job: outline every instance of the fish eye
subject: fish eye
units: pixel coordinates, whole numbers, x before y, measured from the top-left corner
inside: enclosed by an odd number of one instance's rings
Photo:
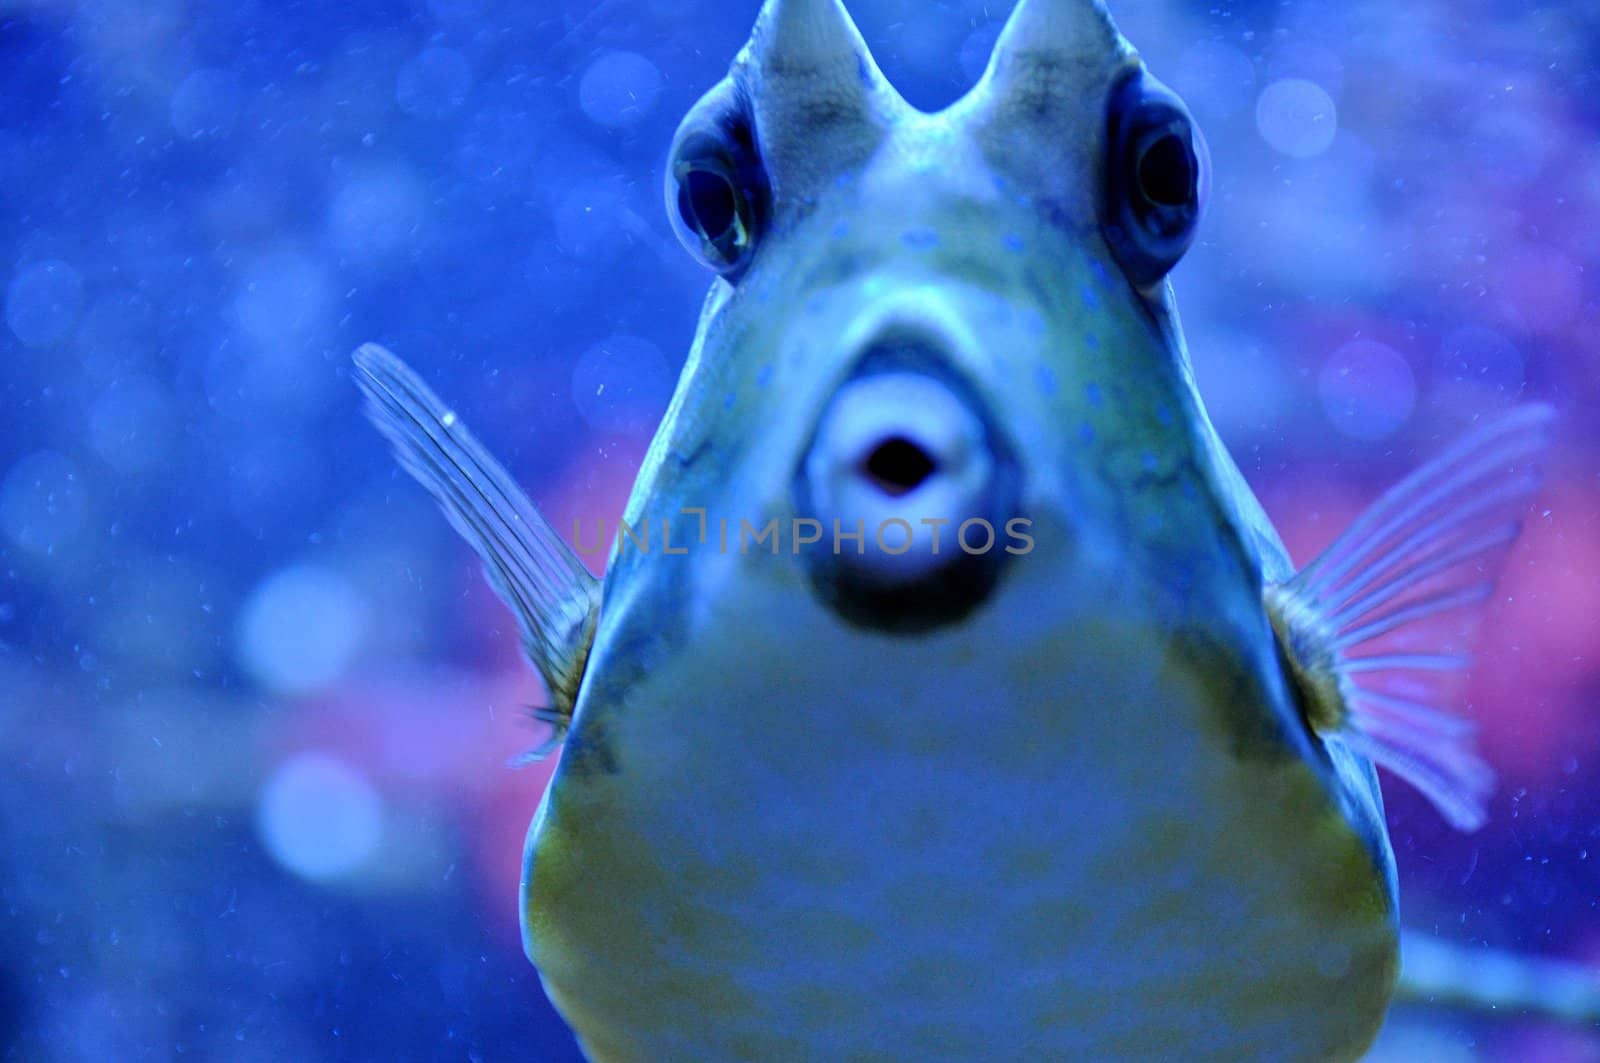
[[[712,113],[708,122],[687,122],[674,143],[667,178],[668,211],[675,232],[687,251],[705,266],[732,281],[746,268],[754,252],[765,217],[767,184],[748,127],[740,113]]]
[[[1180,99],[1140,67],[1120,82],[1110,95],[1102,227],[1112,252],[1135,287],[1147,292],[1163,279],[1191,245],[1209,186],[1209,155],[1203,138]]]

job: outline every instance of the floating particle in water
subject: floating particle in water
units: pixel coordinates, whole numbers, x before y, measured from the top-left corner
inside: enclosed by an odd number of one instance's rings
[[[230,132],[236,124],[241,101],[241,93],[238,82],[231,73],[220,69],[204,68],[193,72],[178,85],[169,104],[169,119],[173,128],[180,136],[193,139],[209,136],[220,137]]]
[[[365,602],[340,574],[318,565],[295,564],[276,572],[255,588],[241,609],[236,648],[240,663],[259,684],[272,692],[289,695],[305,694],[326,686],[341,677],[364,637],[367,621]]]
[[[1415,399],[1415,379],[1409,363],[1396,351],[1384,344],[1370,339],[1357,339],[1335,350],[1324,363],[1319,376],[1319,390],[1324,413],[1334,428],[1347,437],[1369,441],[1382,439],[1392,435],[1402,427],[1411,414]]]
[[[303,752],[280,763],[260,791],[256,812],[257,829],[267,852],[283,867],[305,878],[318,881],[340,878],[358,870],[377,852],[382,833],[383,805],[380,795],[364,775],[339,758],[323,752]]]
[[[1295,158],[1310,158],[1322,153],[1331,145],[1337,132],[1337,110],[1332,97],[1317,83],[1301,78],[1284,78],[1267,85],[1258,97],[1256,107],[1256,126],[1263,140],[1277,151]]]
[[[415,117],[430,118],[448,115],[463,105],[472,85],[473,76],[470,63],[459,51],[441,47],[431,47],[424,50],[400,69],[396,83],[396,101],[402,110]]]
[[[573,370],[572,395],[581,415],[592,428],[605,432],[641,434],[651,431],[664,412],[671,395],[673,380],[671,367],[658,347],[645,339],[624,335],[615,335],[591,347],[580,356]]]
[[[5,308],[7,324],[18,339],[28,346],[41,347],[52,345],[67,335],[77,321],[83,302],[83,284],[78,272],[65,262],[52,259],[31,264],[15,275],[8,288]]]
[[[645,118],[654,107],[661,85],[661,75],[656,66],[644,56],[629,51],[611,51],[601,55],[584,72],[579,85],[579,103],[586,116],[596,123],[611,127],[620,127],[633,124]]]

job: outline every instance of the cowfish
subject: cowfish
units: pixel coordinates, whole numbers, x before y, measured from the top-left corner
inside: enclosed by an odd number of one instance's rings
[[[670,148],[664,198],[674,232],[713,277],[681,378],[640,470],[601,581],[416,372],[375,344],[354,356],[372,420],[483,560],[549,693],[543,718],[561,755],[526,839],[521,895],[524,944],[548,994],[593,1060],[1356,1059],[1370,1046],[1402,981],[1396,871],[1376,769],[1418,788],[1454,828],[1480,826],[1493,781],[1457,703],[1471,634],[1535,491],[1553,413],[1531,404],[1488,418],[1382,496],[1317,558],[1298,570],[1209,420],[1196,389],[1168,275],[1195,238],[1209,189],[1209,151],[1185,104],[1148,71],[1098,0],[1020,0],[975,88],[936,114],[912,108],[884,78],[840,0],[768,0],[729,73],[686,114]]]

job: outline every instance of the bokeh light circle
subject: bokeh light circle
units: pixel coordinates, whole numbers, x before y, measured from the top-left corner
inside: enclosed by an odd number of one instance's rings
[[[297,563],[272,574],[253,591],[241,610],[237,639],[237,654],[242,666],[266,689],[283,694],[305,694],[323,687],[341,677],[364,635],[368,620],[365,603],[343,577],[329,568]]]
[[[257,828],[265,849],[277,863],[299,876],[315,881],[334,880],[359,870],[377,851],[382,835],[383,803],[377,791],[363,775],[339,758],[320,752],[295,754],[278,765],[261,790],[256,809]]]
[[[82,306],[84,295],[82,279],[76,270],[66,262],[50,259],[27,266],[13,278],[7,292],[5,311],[7,323],[14,335],[23,343],[31,347],[49,346],[64,338],[76,322]]]
[[[636,53],[625,51],[611,51],[601,55],[586,69],[579,83],[579,103],[586,116],[598,124],[610,127],[620,127],[633,124],[648,116],[654,106],[661,87],[661,73],[650,60]]]
[[[1267,85],[1256,100],[1256,123],[1259,134],[1269,146],[1290,157],[1304,159],[1321,154],[1333,143],[1338,127],[1336,105],[1331,96],[1317,83],[1302,78],[1283,78]]]
[[[154,380],[138,374],[130,374],[118,379],[92,402],[87,423],[88,441],[100,458],[117,471],[126,474],[141,474],[155,469],[172,452],[182,419],[177,406],[168,392]]]
[[[335,191],[329,207],[328,234],[333,245],[349,256],[369,261],[377,261],[413,246],[427,210],[427,196],[421,181],[409,168],[401,165],[390,165],[350,174]]]
[[[1319,374],[1319,393],[1325,415],[1336,430],[1350,438],[1367,441],[1379,440],[1392,435],[1404,425],[1414,406],[1416,394],[1415,378],[1409,363],[1391,347],[1371,339],[1356,339],[1338,348],[1325,361]]]
[[[572,395],[581,415],[592,428],[605,432],[640,434],[651,432],[665,411],[674,383],[669,363],[656,345],[639,337],[618,334],[592,346],[581,355],[572,372]]]

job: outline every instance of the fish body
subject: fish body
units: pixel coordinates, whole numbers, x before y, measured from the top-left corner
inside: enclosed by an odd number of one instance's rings
[[[1406,647],[1352,666],[1357,651],[1476,598],[1443,601],[1463,570],[1470,591],[1507,543],[1450,508],[1536,452],[1542,410],[1491,426],[1382,502],[1327,563],[1299,575],[1211,425],[1196,392],[1166,275],[1191,238],[1205,190],[1205,146],[1179,103],[1151,77],[1094,0],[1023,0],[973,92],[937,115],[910,109],[884,80],[837,0],[770,0],[730,74],[687,117],[674,145],[667,203],[690,250],[718,272],[686,368],[623,518],[655,540],[619,539],[601,587],[422,383],[382,350],[357,355],[379,424],[486,560],[551,688],[564,750],[526,841],[522,915],[528,954],[589,1055],[598,1060],[872,1059],[1350,1059],[1362,1054],[1380,1027],[1400,970],[1396,880],[1373,759],[1400,770],[1466,822],[1482,812],[1477,759],[1423,695],[1358,684],[1357,674],[1431,675],[1448,655]],[[1477,515],[1498,529],[1532,488],[1520,479]],[[981,553],[953,539],[976,520],[997,534]],[[907,537],[901,553],[874,537],[890,524]]]
[[[528,840],[524,917],[530,952],[554,998],[597,1059],[735,1059],[1228,1058],[1340,1058],[1361,1049],[1380,1023],[1398,963],[1392,865],[1364,770],[1303,757],[1287,733],[1236,719],[1238,709],[1274,695],[1204,622],[1176,635],[1170,622],[1093,608],[1030,631],[999,615],[969,633],[1000,649],[977,662],[961,636],[871,645],[868,665],[859,642],[817,614],[756,594],[735,594],[699,618],[655,596],[633,600],[602,626],[592,667],[619,680],[586,690],[563,763]],[[1082,585],[1086,601],[1115,601],[1118,587]]]

